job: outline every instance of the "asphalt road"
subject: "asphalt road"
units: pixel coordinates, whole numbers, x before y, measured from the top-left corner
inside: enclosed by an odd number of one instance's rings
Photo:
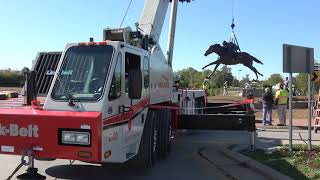
[[[39,170],[40,174],[44,175],[49,179],[86,179],[90,180],[97,179],[139,179],[143,180],[148,179],[157,180],[172,179],[195,180],[220,179],[224,180],[247,179],[265,179],[263,176],[225,156],[223,153],[224,146],[228,144],[248,144],[248,132],[212,131],[187,131],[177,134],[173,144],[171,155],[166,159],[160,161],[153,167],[149,169],[143,170],[133,167],[129,164],[103,167],[99,165],[88,164],[76,161],[73,165],[69,165],[69,161],[65,160],[58,160],[47,162],[35,161],[36,166]],[[0,179],[6,179],[19,163],[20,160],[18,156],[0,155]],[[25,172],[26,167],[24,167],[16,174],[21,174]]]

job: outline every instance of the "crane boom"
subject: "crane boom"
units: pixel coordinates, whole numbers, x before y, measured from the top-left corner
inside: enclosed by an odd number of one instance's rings
[[[168,65],[172,67],[173,52],[174,46],[174,42],[176,26],[177,13],[178,7],[178,0],[173,0],[172,5],[171,15],[170,20],[169,34],[168,39],[168,44],[167,57]]]
[[[169,0],[145,0],[145,3],[143,11],[140,19],[139,26],[139,30],[140,30],[142,34],[147,35],[150,37],[155,44],[158,44],[164,22],[166,15],[169,3]]]

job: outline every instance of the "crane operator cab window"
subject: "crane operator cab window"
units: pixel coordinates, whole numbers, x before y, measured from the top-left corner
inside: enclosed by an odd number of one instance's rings
[[[140,63],[141,59],[139,55],[134,54],[126,52],[125,55],[125,92],[128,93],[128,82],[129,76],[128,78],[129,72],[129,71],[135,69],[140,70]]]
[[[102,96],[104,89],[104,84],[105,84],[110,63],[114,50],[112,46],[106,45],[104,46],[75,46],[71,47],[66,51],[61,68],[57,76],[54,87],[52,91],[51,96],[54,100],[66,101],[70,100],[79,101],[96,101]]]
[[[114,74],[113,75],[111,84],[108,97],[110,101],[117,99],[121,96],[121,88],[122,70],[122,55],[120,52],[117,57],[116,65],[114,70]]]

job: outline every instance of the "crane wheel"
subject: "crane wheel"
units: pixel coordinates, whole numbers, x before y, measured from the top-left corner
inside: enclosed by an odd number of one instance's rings
[[[152,161],[154,165],[159,159],[161,140],[161,113],[162,115],[161,110],[154,110],[155,118],[154,116],[153,122],[152,145]]]
[[[170,110],[164,109],[165,110],[161,110],[161,122],[160,120],[161,131],[160,129],[161,134],[160,139],[161,137],[160,144],[160,156],[164,158],[168,156],[170,152],[171,140],[170,130],[171,130],[170,126],[171,118],[171,114]]]
[[[141,140],[139,149],[138,154],[136,157],[135,161],[140,168],[149,168],[153,166],[154,162],[154,153],[153,149],[155,148],[154,145],[154,133],[156,118],[156,111],[152,110],[149,110],[147,114],[146,123],[145,121],[144,129]]]

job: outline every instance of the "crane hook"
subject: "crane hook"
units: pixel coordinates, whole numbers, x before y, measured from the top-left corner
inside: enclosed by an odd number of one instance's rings
[[[233,17],[231,26],[232,30],[235,28],[234,18]]]

